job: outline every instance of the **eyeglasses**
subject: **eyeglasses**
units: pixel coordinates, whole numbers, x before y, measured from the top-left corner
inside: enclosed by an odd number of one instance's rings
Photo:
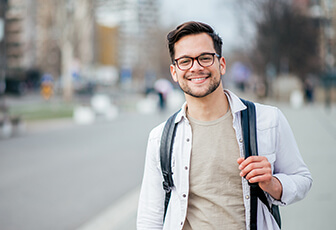
[[[216,53],[202,53],[202,54],[196,57],[195,58],[186,56],[176,59],[175,59],[173,64],[176,64],[179,69],[183,71],[189,70],[193,66],[194,62],[194,60],[197,60],[198,64],[203,67],[208,67],[214,64],[214,56],[216,55],[217,58],[221,58],[219,57],[221,56]]]

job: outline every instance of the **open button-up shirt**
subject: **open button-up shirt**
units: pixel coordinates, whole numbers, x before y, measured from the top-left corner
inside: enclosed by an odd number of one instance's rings
[[[163,224],[165,192],[162,187],[162,183],[163,179],[160,166],[160,140],[164,125],[163,123],[152,130],[149,136],[146,155],[144,175],[140,194],[138,210],[137,225],[137,230],[162,229],[169,229],[173,230],[182,229],[187,214],[189,187],[189,170],[192,141],[192,130],[186,115],[186,102],[176,117],[175,122],[178,123],[172,154],[172,168],[174,185],[169,203],[165,220]],[[280,206],[287,205],[300,200],[304,198],[311,187],[312,183],[311,175],[301,156],[291,129],[286,119],[279,109],[271,106],[262,105],[256,102],[257,124],[258,152],[260,156],[265,156],[272,165],[273,176],[277,177],[281,183],[283,188],[281,200],[276,200],[266,193],[269,202]],[[231,109],[233,116],[233,125],[240,151],[240,155],[244,158],[244,153],[241,124],[241,113],[246,107],[236,95],[229,91],[225,90]],[[275,220],[265,205],[258,199],[257,225],[259,229],[279,229]],[[242,182],[246,221],[246,229],[250,229],[250,191],[248,183],[243,177]]]

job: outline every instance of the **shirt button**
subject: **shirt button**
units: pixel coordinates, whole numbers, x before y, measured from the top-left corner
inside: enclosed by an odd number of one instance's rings
[[[249,199],[249,195],[246,195],[245,198],[248,199]]]
[[[242,138],[240,138],[239,141],[241,144],[243,142]]]
[[[188,170],[188,166],[185,166],[185,170]]]
[[[182,198],[186,198],[186,194],[181,195],[184,197]]]
[[[191,140],[188,138],[185,140],[188,142]]]
[[[181,225],[183,225],[183,222],[181,220]]]

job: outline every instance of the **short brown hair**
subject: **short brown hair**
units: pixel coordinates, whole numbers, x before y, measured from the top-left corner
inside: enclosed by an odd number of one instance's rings
[[[212,39],[214,44],[214,48],[217,54],[221,56],[222,46],[222,39],[218,36],[220,35],[216,34],[212,27],[206,24],[201,22],[189,21],[178,26],[167,35],[168,45],[170,56],[172,63],[174,63],[175,53],[175,49],[174,44],[178,41],[183,37],[189,35],[204,33],[207,33]]]

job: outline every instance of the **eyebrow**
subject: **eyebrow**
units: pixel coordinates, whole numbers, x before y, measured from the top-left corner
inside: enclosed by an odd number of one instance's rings
[[[215,52],[202,52],[202,53],[194,57],[186,55],[180,56],[182,57],[175,58],[175,60],[188,57],[189,58],[195,58],[200,56],[204,54],[208,54],[217,53]]]

